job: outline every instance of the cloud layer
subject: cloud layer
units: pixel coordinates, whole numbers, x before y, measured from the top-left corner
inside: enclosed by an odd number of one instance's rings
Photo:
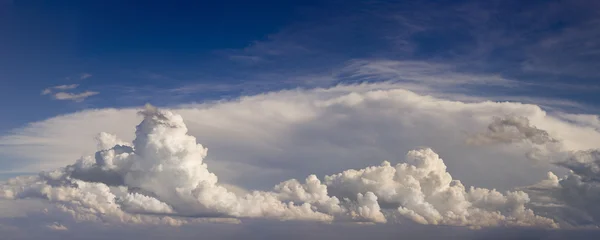
[[[171,111],[147,107],[137,118],[134,109],[86,111],[33,124],[0,139],[4,147],[0,151],[17,157],[27,156],[48,161],[45,168],[70,162],[68,154],[78,155],[95,146],[87,140],[103,128],[124,136],[125,141],[105,132],[96,136],[98,152],[58,170],[45,172],[33,177],[17,177],[2,184],[1,197],[8,199],[39,198],[59,205],[51,213],[80,220],[178,225],[198,221],[218,221],[245,218],[356,222],[406,222],[477,227],[486,226],[530,226],[551,227],[580,225],[581,214],[556,214],[556,206],[549,210],[548,195],[556,196],[554,189],[533,191],[534,187],[514,191],[514,187],[534,184],[552,165],[533,167],[525,157],[533,148],[560,142],[560,150],[547,152],[556,158],[596,147],[591,139],[600,139],[600,135],[586,117],[576,117],[587,124],[576,124],[561,119],[575,116],[561,114],[556,118],[534,105],[489,102],[469,103],[443,100],[381,85],[356,85],[306,91],[284,91],[242,98],[235,101],[183,106]],[[590,161],[578,161],[567,164],[552,164],[561,168],[578,169],[577,175],[596,174]],[[526,177],[527,181],[496,181],[495,174],[506,179],[512,174]],[[35,155],[54,151],[63,154],[60,158],[47,158],[48,154]],[[467,144],[474,136],[486,144]],[[141,120],[134,134],[126,130]],[[393,165],[389,160],[377,165],[384,159],[401,160]],[[243,188],[260,188],[251,192]],[[491,184],[499,184],[499,191]],[[477,176],[482,171],[486,177]],[[208,154],[206,146],[213,150]]]
[[[350,221],[387,222],[386,215],[399,216],[424,224],[439,224],[465,226],[486,226],[509,225],[553,227],[558,226],[550,219],[537,216],[524,206],[529,200],[524,192],[508,192],[504,195],[494,190],[475,188],[466,189],[459,181],[453,180],[439,156],[430,149],[415,150],[408,153],[406,162],[393,166],[388,162],[361,170],[348,170],[336,175],[326,176],[324,184],[314,175],[310,175],[303,184],[294,179],[282,182],[269,192],[256,191],[240,196],[218,184],[217,176],[209,171],[207,165],[202,160],[206,157],[207,149],[197,143],[195,138],[187,134],[187,128],[179,115],[148,106],[141,113],[145,119],[136,127],[136,137],[131,146],[105,134],[100,135],[100,147],[118,143],[111,148],[98,151],[94,157],[85,157],[65,168],[50,172],[43,172],[37,177],[11,179],[1,187],[0,197],[8,199],[41,198],[60,203],[63,209],[79,219],[98,219],[114,221],[154,221],[162,222],[173,217],[229,217],[272,218],[285,220]]]

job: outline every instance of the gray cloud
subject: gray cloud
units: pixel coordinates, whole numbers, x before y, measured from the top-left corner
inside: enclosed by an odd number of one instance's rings
[[[594,149],[590,150],[584,151],[579,151],[572,153],[570,157],[563,161],[555,163],[560,166],[564,167],[570,170],[575,174],[581,177],[583,181],[588,182],[600,182],[600,149]]]
[[[534,144],[541,145],[548,143],[554,143],[558,142],[557,140],[552,138],[545,130],[539,129],[531,125],[528,118],[521,116],[506,116],[504,117],[495,117],[492,123],[489,124],[486,132],[478,134],[467,139],[467,143],[476,145],[489,144],[495,144],[502,143],[506,144],[525,141],[529,141]]]
[[[228,216],[294,219],[325,219],[380,222],[403,219],[423,223],[477,226],[514,225],[549,225],[549,221],[528,210],[530,205],[540,203],[528,200],[527,194],[517,191],[503,191],[511,188],[506,179],[508,174],[515,174],[511,184],[524,184],[514,179],[524,175],[537,182],[536,171],[518,158],[524,149],[515,148],[497,149],[481,149],[460,143],[464,131],[471,132],[484,128],[499,115],[526,116],[530,124],[517,120],[507,122],[525,129],[516,139],[537,139],[541,134],[529,128],[552,126],[553,131],[568,147],[589,148],[598,137],[584,128],[551,117],[537,106],[514,103],[468,103],[448,101],[420,95],[401,89],[381,89],[376,85],[351,85],[305,91],[285,91],[242,98],[235,101],[186,106],[162,115],[146,114],[145,118],[156,119],[140,125],[135,137],[127,137],[133,130],[117,130],[128,138],[125,142],[106,134],[99,135],[98,154],[83,158],[66,168],[47,172],[38,177],[12,179],[2,193],[7,198],[35,197],[58,202],[79,219],[164,224],[184,224],[183,216]],[[42,160],[48,159],[48,150],[33,150],[36,146],[62,142],[49,148],[64,154],[61,146],[86,148],[86,142],[52,135],[58,133],[81,133],[76,123],[86,122],[81,129],[90,132],[105,128],[115,132],[113,118],[134,125],[138,120],[132,110],[111,109],[64,116],[31,126],[0,140],[12,150],[30,149],[19,153],[43,153]],[[411,150],[408,157],[396,164],[386,163],[374,166],[383,159],[395,159],[416,147],[430,144],[445,158],[443,162],[431,149]],[[188,127],[191,135],[213,150],[204,160],[205,150],[185,150],[180,154],[172,152],[194,146],[188,134],[181,135]],[[262,197],[268,206],[283,206],[274,212],[269,207],[253,212],[244,207],[246,202]],[[233,183],[247,188],[253,184],[267,191],[233,191],[219,182]],[[502,191],[465,187],[473,184],[488,187],[492,184],[504,184]],[[196,205],[196,196],[225,197],[213,206],[209,197]],[[453,177],[467,178],[478,172],[485,172],[485,178],[472,178],[464,184]],[[175,174],[182,164],[200,175]],[[196,181],[205,182],[201,189],[172,193],[172,189],[197,189]],[[264,187],[292,177],[302,179],[285,181],[274,188]],[[168,125],[161,134],[147,133]],[[453,199],[451,208],[440,198]],[[187,161],[190,154],[203,161]],[[211,174],[220,176],[217,183]],[[501,176],[500,181],[493,179],[494,175]],[[481,170],[473,170],[478,163]]]
[[[587,226],[596,227],[600,222],[600,208],[597,204],[600,199],[600,173],[599,169],[600,157],[600,150],[596,149],[591,150],[570,152],[567,158],[563,160],[555,162],[556,165],[570,170],[570,173],[563,177],[559,177],[549,171],[547,179],[529,187],[523,189],[531,195],[533,201],[538,203],[534,208],[538,212],[546,212],[555,216],[558,221],[575,226]]]

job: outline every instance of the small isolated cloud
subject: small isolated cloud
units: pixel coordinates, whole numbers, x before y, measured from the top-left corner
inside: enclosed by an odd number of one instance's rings
[[[92,74],[86,73],[84,73],[80,75],[80,79],[83,79],[81,80],[86,79],[92,77]]]
[[[54,95],[54,99],[59,100],[72,100],[78,102],[82,101],[86,98],[91,96],[99,94],[99,92],[87,91],[84,92],[75,94],[73,93],[63,92],[59,92],[55,94]]]
[[[51,93],[55,91],[56,90],[68,90],[77,88],[80,85],[76,84],[71,84],[69,85],[60,85],[47,88],[42,91],[42,95],[46,95]]]
[[[67,231],[68,229],[67,227],[63,225],[56,222],[53,223],[46,226],[47,228],[55,231]]]
[[[40,95],[51,95],[53,99],[60,100],[69,100],[77,102],[80,102],[84,100],[88,97],[99,94],[99,92],[89,91],[82,92],[78,93],[68,92],[68,91],[76,88],[80,85],[76,84],[71,84],[69,85],[60,85],[47,88],[42,91]],[[83,80],[84,75],[82,75]]]

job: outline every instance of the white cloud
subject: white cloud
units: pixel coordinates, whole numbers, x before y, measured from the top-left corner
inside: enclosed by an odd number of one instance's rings
[[[67,90],[71,90],[76,88],[80,85],[76,84],[71,84],[69,85],[60,85],[44,89],[41,94],[46,95],[51,94],[52,98],[58,100],[69,100],[77,102],[80,102],[91,96],[99,94],[99,92],[91,91],[87,91],[78,93],[66,92]]]
[[[408,91],[397,89],[395,84],[365,84],[353,86],[342,86],[324,89],[285,91],[246,97],[239,100],[205,104],[191,104],[173,110],[183,115],[190,132],[212,151],[207,160],[219,175],[228,181],[262,187],[275,181],[283,181],[292,168],[297,171],[295,177],[303,177],[314,172],[320,176],[344,170],[344,166],[359,168],[366,164],[376,164],[385,159],[395,159],[410,150],[422,146],[429,146],[445,156],[453,173],[468,184],[479,183],[489,187],[511,188],[522,182],[532,184],[545,175],[545,170],[532,168],[522,157],[527,150],[516,146],[508,146],[481,149],[462,144],[469,134],[484,131],[495,116],[515,115],[528,117],[533,125],[549,129],[550,135],[560,137],[573,150],[583,150],[597,146],[597,141],[590,141],[585,139],[600,139],[597,132],[553,117],[534,105],[489,102],[471,103],[454,102],[425,96],[420,96]],[[134,134],[130,129],[139,119],[134,109],[105,109],[86,111],[57,117],[30,125],[0,138],[0,153],[22,161],[5,163],[11,170],[28,171],[47,170],[66,165],[85,154],[92,154],[95,150],[93,140],[97,133],[104,131],[115,134],[127,141],[133,140]],[[471,171],[461,170],[478,166],[486,170],[495,170],[482,179]],[[259,168],[262,174],[249,178]],[[321,159],[330,159],[324,163],[317,164]],[[506,166],[505,161],[519,167]]]
[[[405,209],[401,215],[423,223],[436,224],[471,225],[475,220],[480,225],[508,224],[514,220],[521,224],[539,224],[548,220],[539,219],[526,209],[530,204],[526,195],[518,192],[504,192],[515,187],[536,183],[551,167],[547,165],[533,167],[524,157],[531,148],[519,144],[486,146],[474,146],[464,143],[467,138],[483,131],[498,116],[525,116],[531,126],[545,130],[553,137],[561,140],[568,150],[582,150],[599,147],[600,134],[587,125],[577,124],[548,114],[535,105],[490,102],[468,103],[440,99],[394,88],[393,84],[386,86],[366,84],[323,89],[284,91],[246,97],[237,100],[205,104],[181,106],[172,110],[183,116],[191,135],[211,151],[204,161],[222,182],[249,188],[269,189],[275,183],[291,178],[302,178],[315,173],[303,183],[286,181],[271,191],[255,193],[241,197],[224,187],[216,187],[218,195],[202,195],[214,192],[209,184],[193,196],[227,197],[221,203],[242,203],[256,199],[278,205],[281,200],[309,204],[312,208],[297,208],[288,214],[285,205],[281,205],[283,210],[270,215],[266,209],[256,212],[232,211],[241,216],[266,216],[278,218],[296,218],[314,212],[310,217],[344,219],[337,211],[346,212],[351,220],[383,222],[382,214],[387,221],[390,207],[397,206],[399,199],[410,195],[387,195],[381,189],[348,180],[351,195],[336,190],[345,188],[317,176],[321,176],[377,164],[386,159],[397,159],[410,150],[429,145],[444,157],[443,165],[452,173],[452,178],[447,178],[445,170],[439,173],[442,188],[466,199],[457,202],[458,209],[451,210],[428,195],[422,184],[421,200],[412,205],[401,201]],[[92,154],[94,149],[93,137],[104,130],[122,136],[125,142],[106,135],[98,137],[109,144],[99,144],[101,148],[117,143],[130,142],[135,138],[131,127],[140,120],[133,109],[109,109],[79,112],[32,124],[0,138],[0,153],[21,159],[21,166],[13,165],[11,169],[36,171],[47,170],[69,164],[83,154]],[[99,185],[82,183],[87,192],[95,192],[98,197],[118,197],[127,201],[118,202],[128,211],[170,214],[177,212],[207,214],[206,209],[214,209],[231,215],[231,205],[186,205],[187,194],[178,196],[161,191],[184,184],[187,180],[170,185],[169,181],[156,185],[143,185],[156,177],[151,174],[158,158],[136,167],[141,175],[128,185],[143,191],[133,193]],[[104,153],[101,163],[124,164],[113,169],[128,169],[126,162],[114,159],[129,159],[124,154],[130,150],[122,149],[120,153]],[[374,181],[397,191],[407,188],[400,182],[382,176]],[[67,186],[56,189],[63,200],[66,192],[74,192],[65,200],[80,201],[82,194]],[[406,164],[372,167],[366,169],[406,169],[416,165],[408,160]],[[494,196],[494,203],[476,202],[480,194]],[[77,166],[89,168],[98,159],[84,158]],[[84,174],[74,175],[104,179],[101,175],[93,175],[93,168]],[[495,188],[499,190],[461,188],[462,185]],[[140,219],[129,213],[116,212],[118,216],[126,216],[130,219]],[[469,214],[464,218],[456,214],[460,209]],[[158,202],[147,192],[158,193]],[[97,210],[107,211],[114,207],[106,206]],[[500,215],[490,215],[488,211],[500,211]],[[76,213],[86,209],[75,205]],[[172,179],[171,174],[156,179]],[[453,181],[455,178],[463,180],[460,185]],[[429,211],[423,212],[422,206],[429,206]],[[172,137],[181,140],[188,137]],[[166,147],[174,150],[180,147]],[[328,191],[322,192],[324,185]],[[449,179],[451,184],[444,184]]]
[[[92,74],[86,73],[84,73],[80,75],[80,79],[86,79],[92,77]]]
[[[551,219],[538,216],[524,206],[529,200],[525,192],[508,192],[504,195],[494,190],[474,188],[467,190],[459,181],[453,180],[439,156],[430,149],[415,150],[408,153],[406,163],[400,163],[393,167],[386,161],[379,167],[370,167],[359,171],[349,170],[337,175],[325,176],[324,184],[314,175],[309,176],[303,185],[292,179],[276,186],[272,192],[254,191],[245,195],[239,196],[218,184],[217,176],[211,172],[203,161],[208,150],[196,142],[196,138],[187,135],[187,128],[181,116],[148,106],[141,113],[145,118],[136,128],[136,137],[131,145],[116,145],[108,149],[101,149],[92,157],[85,157],[63,169],[40,173],[39,177],[18,177],[0,185],[0,199],[15,199],[41,198],[58,203],[65,212],[70,212],[78,219],[126,222],[149,221],[154,224],[160,216],[184,216],[205,217],[216,216],[272,218],[286,220],[344,221],[353,220],[376,222],[387,222],[386,215],[397,215],[423,224],[469,226],[493,226],[504,225],[557,227]],[[120,141],[102,134],[98,139],[105,142],[98,146],[103,146]],[[379,203],[386,204],[385,213]],[[186,220],[172,219],[179,222]]]
[[[84,92],[78,93],[58,92],[53,95],[53,98],[59,100],[70,100],[78,102],[82,101],[91,96],[93,96],[99,94],[99,92],[90,91],[86,91]]]
[[[414,61],[373,60],[356,61],[346,67],[346,70],[350,77],[357,77],[365,79],[371,79],[400,82],[407,82],[432,87],[452,87],[474,85],[489,85],[509,87],[517,86],[520,82],[506,79],[500,76],[488,75],[477,75],[457,72],[453,66],[445,64]]]
[[[46,95],[51,93],[55,90],[68,90],[77,88],[80,85],[76,84],[72,84],[68,85],[59,85],[47,88],[42,91],[42,95]]]

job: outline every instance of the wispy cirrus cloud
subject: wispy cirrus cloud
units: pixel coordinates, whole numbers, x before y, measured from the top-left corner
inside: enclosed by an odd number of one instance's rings
[[[80,75],[80,79],[82,80],[84,79],[91,78],[93,75],[89,73],[83,73]]]
[[[260,67],[261,73],[253,72],[255,68],[241,69],[245,76],[266,75],[270,72],[330,72],[332,76],[340,73],[336,69],[345,68],[350,80],[335,76],[336,81],[319,83],[323,85],[340,82],[399,80],[421,87],[428,85],[438,88],[455,88],[465,86],[479,94],[540,96],[547,99],[556,97],[556,92],[568,89],[579,93],[589,99],[599,89],[593,77],[598,75],[595,67],[600,61],[598,46],[594,40],[598,34],[598,18],[597,5],[588,1],[577,1],[546,3],[533,3],[520,7],[516,2],[506,1],[484,2],[420,3],[398,3],[376,2],[362,6],[360,11],[349,9],[331,11],[320,18],[321,22],[306,21],[287,27],[263,40],[254,42],[244,49],[225,51],[225,59]],[[528,22],[516,27],[505,21],[498,21],[507,17],[516,22]],[[576,82],[565,83],[565,79],[583,78]],[[513,87],[510,91],[506,89],[499,90],[494,87]],[[345,66],[349,62],[353,62],[353,66]],[[360,37],[354,36],[357,32],[361,32]],[[573,16],[573,12],[582,13]]]
[[[350,64],[344,69],[350,78],[356,78],[364,80],[410,82],[428,86],[447,87],[452,87],[468,85],[488,85],[508,87],[513,87],[519,85],[518,81],[506,79],[499,75],[462,73],[456,70],[454,66],[446,64],[420,61],[404,61],[382,60],[375,60],[373,61],[364,60],[360,61],[356,61]]]
[[[60,85],[47,88],[42,91],[40,95],[50,95],[53,99],[58,100],[68,100],[78,102],[82,102],[87,98],[99,94],[99,92],[91,91],[86,91],[77,93],[69,92],[69,90],[75,89],[80,85],[76,84],[71,84],[69,85]]]
[[[53,98],[57,100],[71,100],[76,102],[80,102],[91,96],[93,96],[99,94],[99,92],[88,91],[84,91],[86,92],[76,93],[60,92],[53,94]]]
[[[46,95],[51,93],[56,90],[68,90],[77,88],[80,85],[76,84],[72,84],[68,85],[60,85],[47,88],[42,91],[42,95]]]

